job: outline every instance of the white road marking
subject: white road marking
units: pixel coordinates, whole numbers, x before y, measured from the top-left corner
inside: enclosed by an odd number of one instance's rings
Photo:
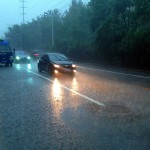
[[[107,106],[103,103],[93,99],[85,95],[80,93],[65,86],[61,84],[60,85],[60,86],[68,91],[69,91],[76,94],[77,95],[84,98],[85,99],[96,104],[100,106],[105,106],[103,107]],[[36,73],[30,70],[23,67],[20,67],[23,69],[30,72],[31,73],[42,78],[51,82],[54,83],[54,81],[50,79]]]
[[[92,68],[80,66],[78,66],[76,67],[84,68],[92,70],[103,71],[103,72],[107,72],[115,74],[123,75],[135,77],[139,78],[150,79],[150,77],[143,76],[131,74],[125,73],[116,72],[112,71],[105,70]]]

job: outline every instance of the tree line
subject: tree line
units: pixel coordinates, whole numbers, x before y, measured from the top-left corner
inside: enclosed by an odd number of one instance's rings
[[[10,26],[5,34],[6,38],[10,39],[12,46],[18,48],[23,48],[24,50],[31,51],[35,49],[40,49],[44,51],[52,52],[56,51],[61,52],[77,60],[91,62],[95,62],[99,63],[130,67],[136,68],[149,69],[150,71],[150,0],[91,0],[88,4],[84,4],[81,0],[72,0],[69,9],[62,13],[58,9],[48,11],[29,22],[20,25],[16,25]]]

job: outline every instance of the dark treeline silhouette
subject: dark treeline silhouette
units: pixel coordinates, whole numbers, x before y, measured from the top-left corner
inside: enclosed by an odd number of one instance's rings
[[[150,70],[150,0],[91,0],[88,4],[84,4],[81,0],[72,0],[69,9],[64,12],[66,13],[60,13],[59,10],[50,10],[46,12],[42,15],[31,21],[24,24],[18,25],[14,25],[8,28],[8,32],[5,34],[6,38],[10,39],[12,46],[18,48],[23,47],[23,49],[30,51],[36,49],[45,50],[50,52],[53,51],[62,52],[75,59],[90,62],[96,62],[104,64],[109,64],[128,67],[146,69]],[[53,34],[51,33],[53,28]]]

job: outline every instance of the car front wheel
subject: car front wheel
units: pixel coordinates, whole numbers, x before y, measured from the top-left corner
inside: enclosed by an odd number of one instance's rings
[[[53,69],[50,67],[48,67],[48,73],[51,77],[53,74]]]
[[[11,62],[10,64],[11,68],[13,65]]]
[[[5,67],[9,67],[9,63],[5,63]]]

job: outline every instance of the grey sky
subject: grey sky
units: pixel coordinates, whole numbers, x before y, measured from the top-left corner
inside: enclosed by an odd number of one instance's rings
[[[4,36],[4,34],[7,30],[8,26],[10,26],[14,24],[20,24],[22,21],[22,5],[21,1],[23,0],[0,0],[0,38]],[[34,17],[34,19],[39,15],[48,10],[56,8],[60,9],[62,11],[67,8],[68,8],[72,0],[25,0],[25,21],[31,21]],[[91,0],[83,0],[83,2],[88,2]]]

